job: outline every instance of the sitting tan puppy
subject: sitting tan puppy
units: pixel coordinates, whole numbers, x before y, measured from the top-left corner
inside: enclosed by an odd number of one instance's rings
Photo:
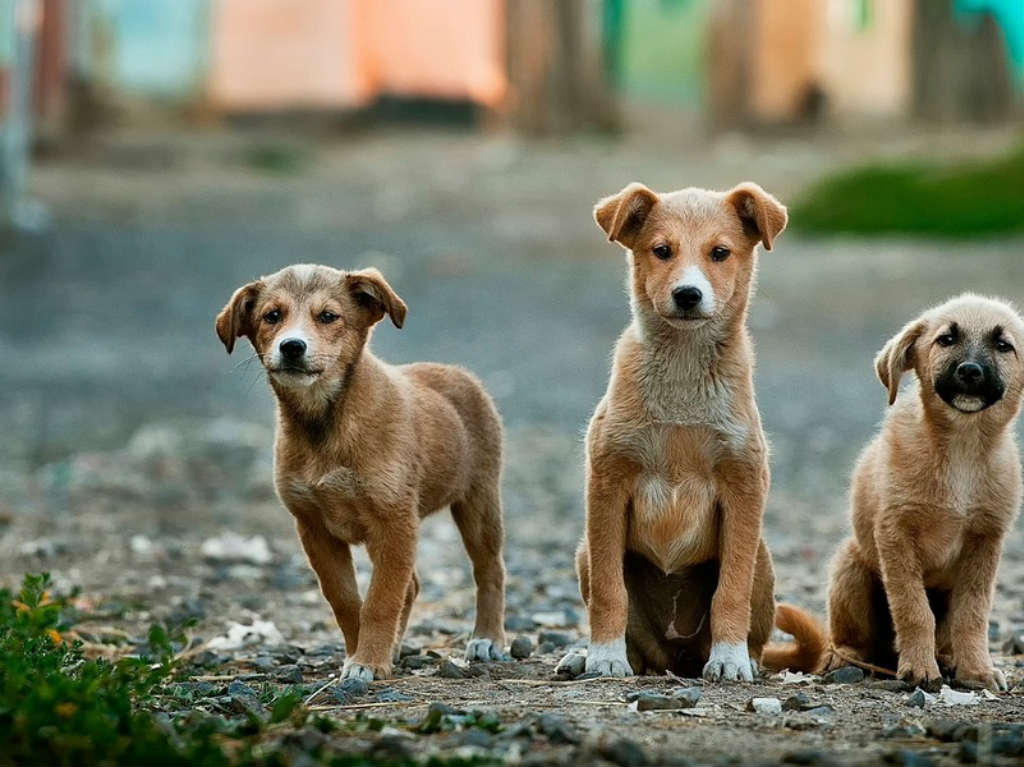
[[[420,586],[414,568],[419,520],[449,505],[472,562],[477,589],[476,628],[465,653],[469,659],[492,660],[502,656],[504,599],[503,529],[500,493],[502,430],[497,410],[477,379],[461,368],[431,363],[391,366],[377,359],[366,346],[372,329],[386,314],[399,329],[406,317],[406,306],[375,268],[346,273],[326,266],[294,265],[238,289],[216,320],[216,331],[230,354],[237,337],[247,336],[266,370],[278,403],[274,475],[279,496],[296,520],[299,537],[344,636],[347,655],[342,677],[386,678]],[[354,544],[365,544],[374,568],[365,603],[359,597],[350,547]]]
[[[683,676],[751,680],[772,627],[774,610],[772,561],[761,536],[762,515],[769,484],[768,453],[754,394],[752,349],[746,321],[759,242],[768,250],[786,225],[786,209],[757,185],[746,183],[724,194],[693,188],[660,195],[636,182],[596,205],[594,218],[610,239],[627,249],[633,320],[618,341],[608,390],[591,420],[587,438],[586,531],[576,557],[579,580],[590,623],[590,641],[585,662],[586,672],[612,676],[670,671]],[[580,656],[569,655],[559,666],[571,673],[584,664]]]
[[[878,436],[863,450],[854,472],[851,504],[854,535],[841,546],[833,561],[829,597],[830,646],[806,613],[780,605],[779,626],[794,634],[800,646],[767,649],[766,665],[818,671],[852,662],[896,668],[899,678],[930,687],[941,681],[940,664],[955,670],[956,680],[1005,690],[1004,676],[993,667],[988,648],[988,624],[1003,539],[1018,513],[1022,495],[1021,469],[1013,429],[1024,388],[1024,321],[1007,303],[965,294],[928,311],[904,327],[877,355],[876,372],[889,393],[890,410]],[[916,385],[897,399],[900,377],[908,369],[916,372]]]

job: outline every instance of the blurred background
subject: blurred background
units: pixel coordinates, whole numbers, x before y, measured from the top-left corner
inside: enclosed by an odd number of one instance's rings
[[[751,178],[790,205],[791,228],[762,260],[751,322],[759,356],[757,394],[775,453],[767,532],[780,567],[779,594],[820,607],[826,556],[846,528],[846,483],[852,460],[883,414],[885,395],[870,366],[874,353],[907,319],[934,302],[969,288],[1020,300],[1024,282],[1024,0],[324,0],[1,0],[0,5],[0,308],[0,552],[4,578],[42,566],[64,577],[149,596],[166,589],[168,605],[198,593],[237,594],[242,579],[258,604],[268,587],[312,583],[271,485],[272,398],[246,347],[227,358],[213,331],[213,318],[238,285],[294,261],[379,267],[410,306],[406,328],[379,327],[373,346],[388,361],[438,360],[472,367],[494,394],[507,425],[506,497],[514,610],[519,602],[572,611],[577,603],[569,559],[583,520],[581,434],[606,385],[611,347],[628,320],[623,253],[604,239],[590,218],[593,202],[636,179],[663,191],[694,185],[722,189]],[[198,567],[200,543],[227,530],[266,536],[277,559],[293,567],[232,576]],[[428,574],[427,601],[449,596],[469,610],[468,571],[446,520],[423,537],[456,575]],[[539,590],[530,579],[557,571],[560,586]],[[1014,596],[999,608],[1024,618],[1024,602]]]

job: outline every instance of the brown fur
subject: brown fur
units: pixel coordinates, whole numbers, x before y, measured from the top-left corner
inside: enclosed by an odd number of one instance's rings
[[[419,519],[449,505],[473,565],[477,589],[476,649],[480,652],[499,653],[504,644],[504,601],[503,530],[500,493],[502,431],[498,413],[479,381],[462,368],[428,363],[393,366],[376,359],[367,346],[372,327],[386,315],[401,328],[407,307],[375,268],[348,273],[324,266],[296,265],[240,288],[216,320],[217,333],[230,353],[236,337],[247,336],[265,367],[278,402],[274,474],[279,497],[295,518],[301,542],[345,638],[347,654],[345,673],[386,678],[419,586],[414,567]],[[364,543],[374,566],[365,603],[358,594],[350,546]],[[303,337],[308,345],[306,357],[298,367],[277,355],[281,339]]]
[[[787,221],[784,207],[754,184],[744,184],[724,194],[691,188],[660,196],[638,183],[597,204],[594,218],[609,238],[628,250],[633,321],[617,342],[609,388],[592,418],[587,437],[586,531],[576,559],[582,594],[589,613],[591,645],[586,669],[612,675],[635,671],[689,673],[701,666],[708,677],[749,678],[749,672],[709,667],[709,651],[717,642],[745,646],[756,663],[771,628],[774,609],[772,562],[761,537],[761,518],[769,483],[768,452],[753,391],[753,353],[746,325],[747,307],[754,279],[757,244],[769,249]],[[714,297],[714,307],[693,318],[684,318],[674,305],[673,290],[695,268]],[[723,261],[712,260],[715,246],[729,250]],[[595,647],[616,654],[611,661],[597,657]],[[618,651],[624,636],[629,668]],[[668,247],[670,258],[654,255],[658,247]]]
[[[821,670],[854,661],[895,669],[900,677],[916,684],[936,684],[940,679],[940,665],[952,670],[957,680],[1005,690],[1005,681],[989,657],[987,632],[1002,541],[1017,515],[1022,495],[1021,469],[1012,426],[1020,408],[1024,379],[1024,321],[1010,306],[998,301],[966,294],[930,310],[904,327],[878,354],[875,368],[893,403],[880,432],[861,454],[853,474],[851,511],[854,534],[841,545],[832,563],[829,597],[829,629],[832,649],[813,658],[819,637],[804,635],[805,646],[797,666],[809,670]],[[936,388],[944,372],[966,354],[989,360],[1006,386],[1001,400],[978,412],[962,412],[941,398]],[[897,399],[902,373],[913,369],[917,384]],[[955,324],[958,342],[948,347],[938,342]],[[1013,349],[999,351],[994,348],[996,330]]]

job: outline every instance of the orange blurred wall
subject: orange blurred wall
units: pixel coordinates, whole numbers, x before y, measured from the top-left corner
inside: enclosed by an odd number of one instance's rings
[[[343,108],[365,104],[381,94],[471,101],[492,107],[500,104],[505,94],[507,81],[504,60],[504,0],[446,0],[442,5],[433,0],[218,0],[214,8],[209,96],[213,106],[229,110],[269,110],[293,108]]]

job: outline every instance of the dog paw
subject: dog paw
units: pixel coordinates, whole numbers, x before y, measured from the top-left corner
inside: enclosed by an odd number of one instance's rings
[[[470,639],[466,646],[465,657],[466,661],[499,661],[507,659],[506,655],[503,651],[501,644],[492,639],[479,637]]]
[[[703,678],[710,681],[753,681],[757,674],[757,666],[749,657],[748,649],[745,643],[732,644],[723,642],[719,642],[712,646],[709,659],[703,669]]]
[[[363,664],[354,660],[346,660],[341,673],[341,680],[353,678],[369,683],[376,678],[381,679],[385,679],[390,677],[390,673],[388,669],[383,667],[375,667]]]
[[[567,654],[560,660],[556,666],[555,673],[559,675],[568,676],[574,678],[579,676],[585,672],[586,664],[586,656],[581,650],[573,650]]]
[[[601,676],[620,677],[633,676],[633,671],[627,660],[624,638],[607,643],[590,643],[587,652],[585,664],[585,672],[589,674],[597,674]]]
[[[1008,689],[1005,677],[999,669],[991,668],[974,670],[958,669],[954,678],[964,686],[986,688],[993,692],[1000,692]]]
[[[907,659],[901,656],[897,672],[897,677],[908,684],[919,687],[929,692],[936,692],[942,687],[942,677],[937,662],[933,656],[926,659]]]

